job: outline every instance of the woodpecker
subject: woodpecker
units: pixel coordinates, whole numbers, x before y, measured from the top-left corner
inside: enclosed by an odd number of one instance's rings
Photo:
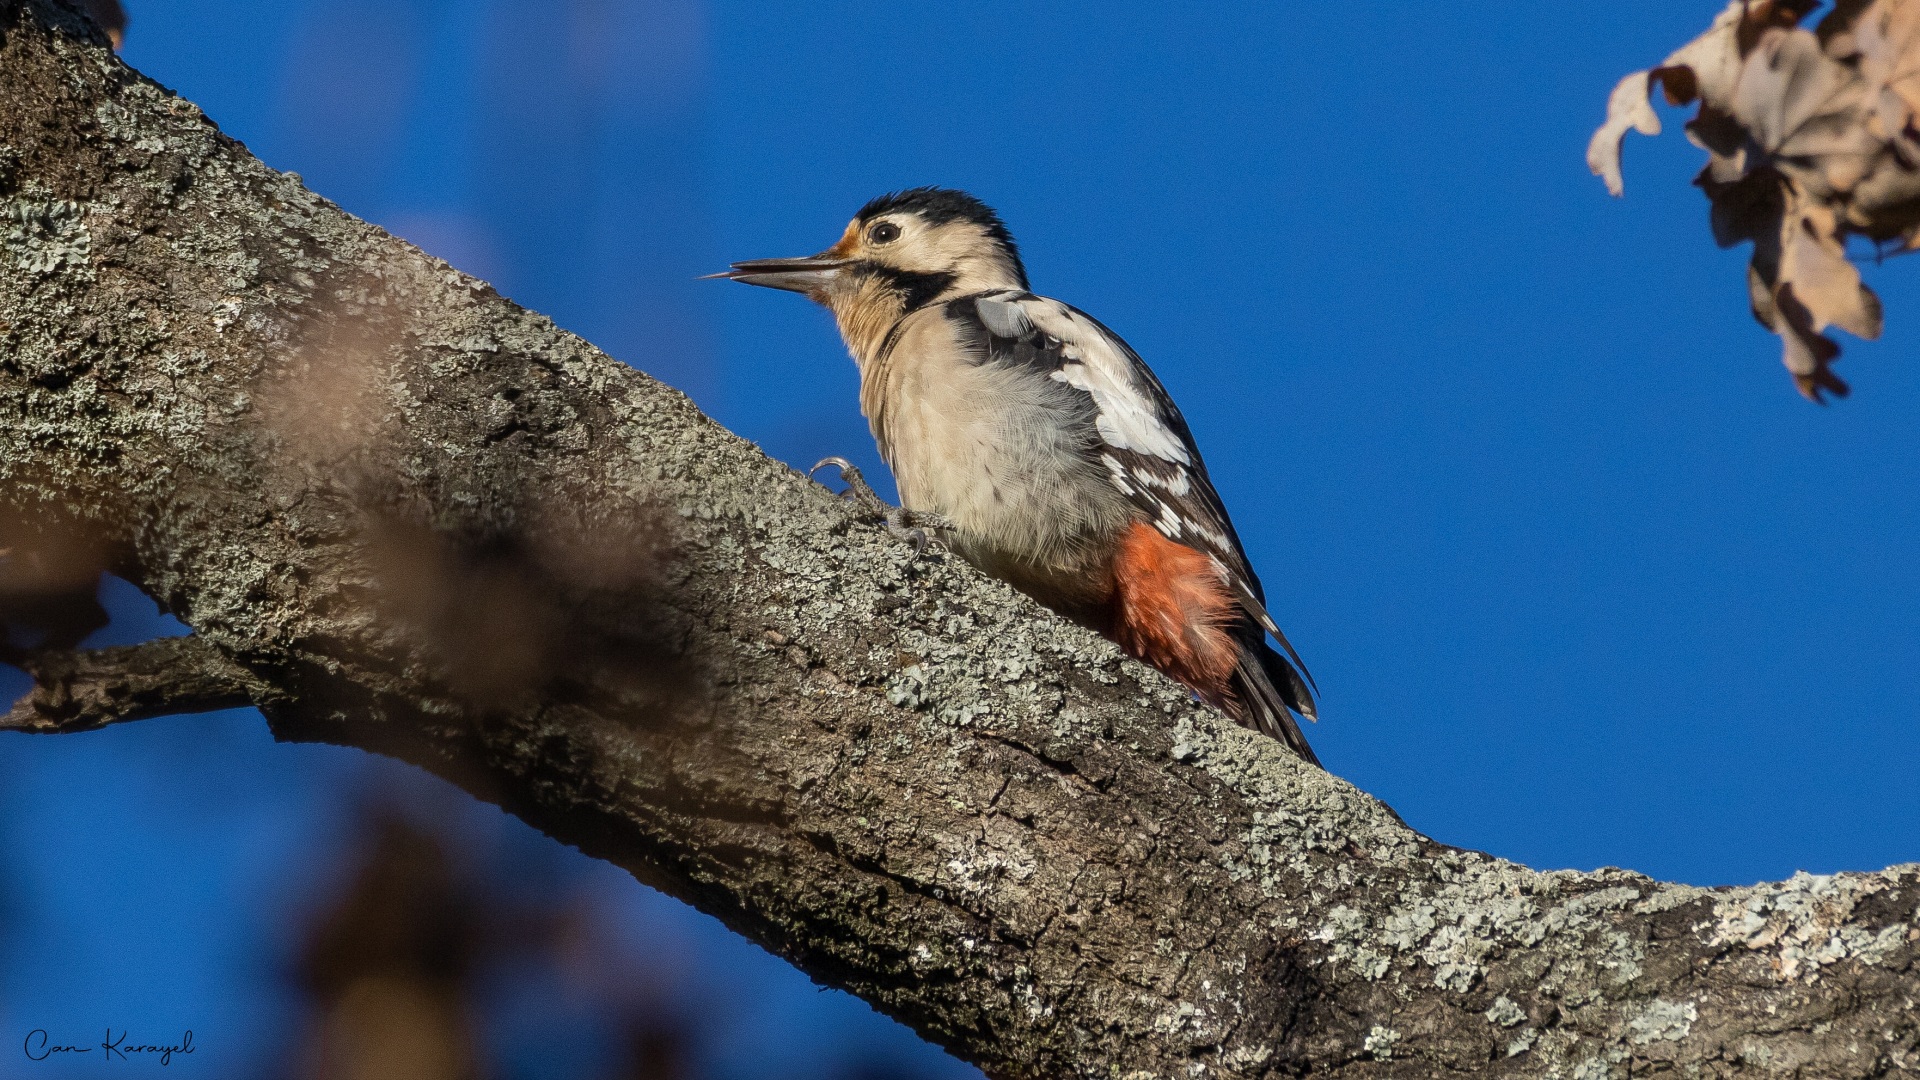
[[[833,246],[813,257],[739,262],[716,277],[803,294],[830,310],[860,372],[860,407],[895,478],[907,514],[936,524],[952,551],[1063,615],[1105,634],[1131,655],[1165,672],[1243,724],[1274,736],[1308,762],[1319,764],[1293,716],[1317,717],[1309,674],[1267,610],[1263,593],[1183,417],[1153,372],[1119,336],[1079,309],[1033,293],[1015,241],[997,213],[967,192],[925,186],[882,196],[863,206]],[[1285,651],[1284,657],[1267,644],[1268,633]]]

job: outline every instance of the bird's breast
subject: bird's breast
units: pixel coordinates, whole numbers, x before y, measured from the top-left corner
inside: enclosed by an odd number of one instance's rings
[[[903,334],[885,363],[866,374],[880,384],[864,388],[863,403],[908,508],[940,513],[956,523],[955,549],[981,567],[1033,592],[1045,592],[1045,580],[1056,576],[1084,590],[1094,566],[1136,515],[1098,465],[1095,420],[1084,396],[1035,369],[974,361],[964,348],[941,337],[937,323],[921,334]]]

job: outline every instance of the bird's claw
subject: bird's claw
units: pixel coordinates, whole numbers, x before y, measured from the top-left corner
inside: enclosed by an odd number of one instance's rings
[[[830,467],[837,469],[847,486],[842,496],[859,503],[876,514],[883,516],[893,509],[889,504],[885,503],[865,480],[861,470],[846,458],[838,456],[830,456],[816,463],[807,473],[810,481],[820,470]]]
[[[807,477],[811,481],[818,472],[830,466],[834,467],[841,472],[843,476],[860,476],[860,471],[849,460],[839,456],[830,456],[822,459],[808,470]]]
[[[929,542],[929,538],[925,530],[898,524],[890,519],[885,522],[886,531],[896,539],[912,546],[916,557],[923,554]]]
[[[885,503],[865,480],[859,468],[843,457],[830,456],[816,463],[807,473],[810,480],[822,469],[832,467],[838,470],[847,487],[842,496],[857,503],[880,519],[889,535],[913,546],[916,556],[924,552],[930,541],[928,530],[950,530],[954,524],[942,515],[924,511],[915,511]]]
[[[890,535],[913,546],[916,556],[924,553],[930,541],[929,529],[936,533],[954,530],[954,524],[944,516],[931,512],[910,510],[900,507],[888,507],[884,516],[884,526]]]

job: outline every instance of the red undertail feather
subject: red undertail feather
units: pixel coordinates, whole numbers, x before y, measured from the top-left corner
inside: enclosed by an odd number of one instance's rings
[[[1237,607],[1209,556],[1167,538],[1147,523],[1136,523],[1123,535],[1114,564],[1113,636],[1128,653],[1185,683],[1211,704],[1237,715],[1241,710],[1230,684],[1240,659],[1240,646],[1228,629],[1237,616]]]

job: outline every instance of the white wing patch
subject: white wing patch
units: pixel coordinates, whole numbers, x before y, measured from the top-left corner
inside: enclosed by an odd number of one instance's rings
[[[1213,548],[1220,550],[1227,550],[1233,547],[1232,541],[1222,533],[1203,524],[1197,520],[1185,518],[1187,529],[1206,540]]]
[[[1161,512],[1158,520],[1155,524],[1158,531],[1171,540],[1181,540],[1183,529],[1183,519],[1179,517],[1173,508],[1163,503],[1160,507]]]
[[[1102,460],[1108,469],[1113,483],[1122,493],[1131,496],[1135,494],[1135,489],[1131,481],[1135,478],[1127,469],[1123,462],[1110,454],[1102,454]]]
[[[1157,391],[1136,381],[1135,364],[1128,349],[1086,316],[1055,300],[1004,290],[975,297],[974,306],[986,332],[1000,338],[1023,341],[1037,332],[1058,348],[1062,364],[1050,377],[1089,394],[1096,408],[1095,429],[1111,451],[1099,455],[1116,489],[1150,514],[1153,526],[1167,538],[1189,544],[1200,543],[1216,552],[1238,553],[1237,544],[1204,513],[1196,516],[1186,503],[1196,491],[1194,453],[1165,421]],[[1215,563],[1224,577],[1233,576],[1216,555]]]
[[[1153,528],[1172,541],[1205,552],[1213,569],[1247,614],[1276,638],[1292,661],[1290,693],[1302,704],[1304,715],[1313,716],[1312,693],[1301,677],[1304,667],[1264,606],[1258,584],[1195,451],[1175,429],[1184,428],[1176,408],[1131,349],[1089,317],[1057,301],[1020,291],[996,290],[971,297],[979,325],[991,338],[1018,343],[1009,356],[1024,363],[1054,368],[1047,377],[1087,394],[1094,406],[1096,431],[1106,447],[1097,453],[1114,487]],[[987,357],[1000,347],[983,341]],[[1304,747],[1296,731],[1290,741]]]
[[[1188,495],[1191,489],[1191,484],[1188,470],[1183,466],[1174,466],[1171,477],[1164,476],[1148,471],[1142,471],[1137,474],[1138,480],[1149,487],[1162,489],[1176,498]]]
[[[1062,355],[1068,361],[1050,377],[1090,394],[1097,410],[1096,427],[1108,445],[1188,466],[1192,458],[1180,439],[1161,420],[1153,402],[1134,382],[1129,361],[1101,329],[1060,303],[1042,298],[1013,302],[979,301],[983,321],[1000,316],[998,310],[990,317],[985,309],[1017,308],[1029,324],[1060,342]]]

